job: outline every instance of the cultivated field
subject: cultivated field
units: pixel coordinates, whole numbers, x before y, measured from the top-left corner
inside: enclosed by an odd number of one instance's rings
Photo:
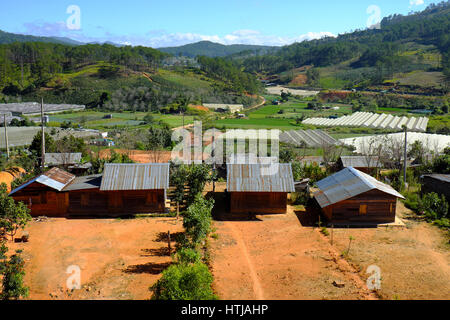
[[[122,300],[127,299],[142,300],[151,298],[151,292],[147,289],[158,280],[163,270],[169,266],[171,259],[167,254],[167,241],[165,237],[170,230],[172,235],[182,230],[181,220],[177,222],[174,218],[145,218],[133,220],[107,219],[79,220],[53,219],[42,222],[32,221],[26,229],[30,235],[30,242],[25,244],[10,244],[10,250],[17,249],[23,249],[26,269],[25,284],[30,287],[30,294],[29,299],[85,300],[100,299]],[[67,290],[66,281],[70,275],[66,273],[67,268],[73,265],[79,266],[81,270],[81,279],[82,289],[71,292]]]

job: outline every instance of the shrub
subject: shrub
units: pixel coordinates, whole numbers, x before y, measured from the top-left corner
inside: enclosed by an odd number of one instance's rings
[[[449,207],[449,205],[444,196],[439,197],[439,195],[435,193],[428,193],[423,196],[420,207],[429,221],[432,221],[444,218],[447,218]]]
[[[176,252],[175,257],[177,263],[182,264],[195,264],[201,261],[201,257],[200,253],[196,250],[195,249],[182,247]]]
[[[9,261],[3,260],[0,264],[1,265],[0,269],[3,274],[1,300],[16,300],[22,297],[27,297],[29,292],[28,288],[24,286],[23,282],[23,278],[25,274],[24,267],[24,260],[20,256],[21,251],[17,251],[15,255],[12,255]]]
[[[406,195],[405,206],[410,209],[417,212],[419,209],[421,205],[421,200],[419,195],[417,194],[419,193],[409,193],[407,194]]]
[[[211,286],[213,278],[207,266],[201,263],[196,263],[194,264],[179,264],[173,265],[164,271],[162,277],[154,286],[150,288],[154,294],[153,299],[162,300],[216,300],[217,298],[212,291]]]

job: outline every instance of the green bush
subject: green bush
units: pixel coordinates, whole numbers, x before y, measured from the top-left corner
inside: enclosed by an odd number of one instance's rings
[[[200,262],[201,260],[201,256],[199,252],[197,250],[190,248],[181,247],[176,253],[175,256],[176,262],[180,264],[195,264]]]
[[[404,197],[406,198],[405,203],[404,201],[406,207],[412,210],[417,212],[419,209],[421,205],[421,201],[420,197],[418,193],[409,193]]]
[[[444,196],[439,197],[439,195],[435,193],[428,193],[423,196],[420,207],[421,211],[425,214],[425,216],[429,221],[433,221],[438,220],[443,218],[447,218],[449,209],[449,205]]]
[[[164,271],[162,277],[154,286],[150,288],[154,294],[153,299],[158,300],[216,300],[217,298],[212,291],[211,286],[213,278],[207,266],[201,263],[196,263],[194,264],[179,264],[173,265]]]

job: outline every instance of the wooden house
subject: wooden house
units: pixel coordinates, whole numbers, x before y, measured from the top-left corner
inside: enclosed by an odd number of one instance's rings
[[[314,195],[324,214],[330,223],[339,224],[368,223],[374,224],[389,223],[395,222],[396,214],[397,198],[405,198],[390,186],[380,182],[374,178],[356,169],[349,167],[317,183],[319,190]]]
[[[35,178],[13,191],[10,195],[17,201],[21,201],[29,205],[32,216],[47,216],[51,217],[80,216],[90,217],[95,216],[122,216],[134,214],[157,213],[164,213],[166,209],[166,191],[169,186],[169,164],[105,164],[104,174],[82,177],[76,177],[58,168],[54,168],[42,175]]]
[[[69,194],[61,191],[72,182],[77,177],[65,171],[55,167],[45,173],[38,176],[30,180],[10,193],[14,200],[24,202],[31,210],[31,215],[35,217],[40,216],[61,217],[66,216],[69,202]]]
[[[280,164],[276,163],[268,164],[227,164],[227,191],[229,195],[231,213],[246,213],[273,214],[286,213],[287,209],[287,194],[295,191],[292,169],[290,164]]]

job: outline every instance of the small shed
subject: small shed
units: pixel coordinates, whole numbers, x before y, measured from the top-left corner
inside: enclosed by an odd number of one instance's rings
[[[356,223],[390,223],[395,222],[396,214],[397,198],[405,198],[390,186],[380,182],[374,178],[356,169],[349,167],[316,183],[319,189],[314,195],[324,214],[331,223],[339,224]]]
[[[381,162],[379,161],[379,157],[375,156],[341,156],[337,163],[339,170],[346,168],[353,167],[353,168],[368,174],[370,174],[374,169],[381,168]]]
[[[275,163],[271,164],[227,164],[227,190],[229,194],[231,213],[246,213],[273,214],[286,213],[287,209],[287,194],[295,191],[294,182],[291,164],[282,164]]]
[[[428,174],[430,175],[425,175],[421,177],[422,189],[422,194],[430,193],[434,192],[440,195],[444,195],[450,204],[450,174]]]
[[[77,177],[65,171],[55,167],[44,173],[30,180],[10,193],[15,201],[20,201],[28,205],[31,210],[31,216],[42,216],[61,217],[66,215],[69,201],[68,193],[60,192]]]

